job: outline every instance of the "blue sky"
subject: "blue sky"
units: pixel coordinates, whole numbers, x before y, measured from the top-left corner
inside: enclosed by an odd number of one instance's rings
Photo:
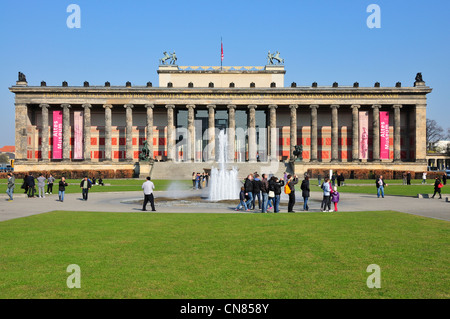
[[[144,85],[148,80],[157,85],[157,67],[163,51],[176,51],[179,65],[220,65],[220,36],[224,44],[224,65],[265,65],[268,51],[279,51],[285,60],[286,73],[285,80],[286,85],[294,81],[299,85],[309,85],[315,81],[322,85],[330,85],[336,81],[343,85],[350,85],[357,80],[361,86],[371,86],[378,81],[383,86],[394,86],[398,80],[405,86],[412,86],[416,72],[422,72],[424,80],[434,91],[428,95],[428,116],[446,129],[450,126],[449,120],[450,82],[450,27],[449,23],[450,1],[393,0],[239,1],[154,1],[82,0],[26,1],[2,2],[0,14],[0,37],[2,46],[0,52],[0,104],[3,120],[0,137],[0,146],[14,144],[14,95],[7,90],[17,79],[18,70],[26,74],[29,85],[39,85],[43,79],[49,85],[59,85],[65,80],[71,85],[82,85],[85,80],[94,85],[110,81],[112,85],[124,85],[127,80],[136,85]],[[373,3],[381,7],[381,29],[369,29],[365,23],[369,15],[366,11],[367,6]],[[81,29],[69,29],[66,24],[68,6],[73,3],[81,7]]]

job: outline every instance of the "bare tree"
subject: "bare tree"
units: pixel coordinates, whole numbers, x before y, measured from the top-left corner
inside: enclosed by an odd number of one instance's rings
[[[433,144],[440,140],[444,139],[445,135],[444,133],[444,129],[440,126],[439,126],[435,120],[427,119],[426,120],[426,131],[427,149],[430,150],[433,148]]]

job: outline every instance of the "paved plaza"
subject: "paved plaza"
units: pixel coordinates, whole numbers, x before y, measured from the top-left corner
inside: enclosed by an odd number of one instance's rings
[[[66,194],[64,202],[58,202],[58,194],[48,195],[44,198],[28,198],[22,193],[15,193],[14,202],[7,202],[7,195],[1,195],[0,204],[0,221],[2,221],[44,213],[57,210],[72,211],[114,212],[137,213],[155,213],[153,212],[141,212],[143,196],[141,191],[136,192],[104,193],[90,193],[88,201],[83,201],[81,194]],[[450,221],[450,203],[445,201],[446,195],[441,199],[422,199],[400,196],[385,196],[385,198],[377,198],[376,194],[359,194],[341,193],[341,199],[338,205],[339,212],[352,211],[377,211],[390,210],[442,220]],[[156,213],[258,213],[258,210],[247,212],[238,212],[234,210],[239,201],[211,202],[199,198],[207,196],[199,191],[187,190],[176,192],[176,199],[173,192],[163,191],[155,191],[155,199]],[[309,201],[310,213],[320,212],[320,205],[322,198],[322,192],[311,192],[311,196]],[[303,201],[301,197],[301,192],[297,192],[294,210],[299,213],[307,213],[302,211]],[[282,194],[280,213],[287,213],[287,195]],[[167,202],[166,198],[173,199]],[[194,196],[197,200],[191,200]]]

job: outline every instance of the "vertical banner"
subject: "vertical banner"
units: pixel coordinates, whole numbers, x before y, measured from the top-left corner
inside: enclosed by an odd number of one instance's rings
[[[389,139],[389,112],[387,111],[383,111],[381,112],[380,113],[380,159],[389,159],[389,150],[390,146]]]
[[[359,114],[359,158],[362,159],[368,159],[368,124],[369,112],[367,111],[360,111]]]
[[[62,120],[63,114],[62,116],[62,111],[53,111],[53,137],[52,158],[55,159],[62,159]]]
[[[81,111],[75,111],[73,112],[74,116],[74,153],[73,158],[76,159],[83,159],[83,112]]]

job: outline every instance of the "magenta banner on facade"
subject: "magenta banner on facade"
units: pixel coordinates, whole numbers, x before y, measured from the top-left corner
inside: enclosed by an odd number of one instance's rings
[[[381,112],[380,113],[380,159],[389,159],[389,150],[390,146],[389,137],[389,112],[385,111]]]
[[[81,111],[75,111],[73,112],[74,118],[74,153],[73,158],[76,159],[83,159],[83,112]]]
[[[62,120],[63,114],[62,116],[62,111],[53,111],[53,135],[52,139],[53,141],[52,154],[52,158],[55,159],[62,159]]]
[[[368,130],[369,116],[369,112],[367,111],[360,111],[359,114],[359,158],[362,159],[368,159]]]

